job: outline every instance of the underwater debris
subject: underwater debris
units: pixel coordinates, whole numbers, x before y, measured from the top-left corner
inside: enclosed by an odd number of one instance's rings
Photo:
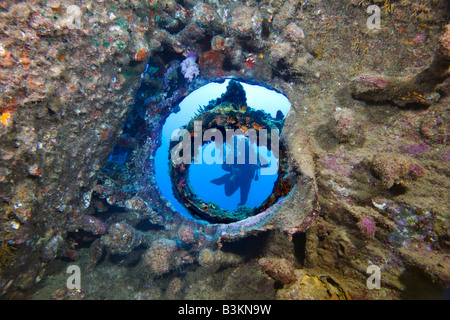
[[[237,265],[245,260],[245,257],[231,252],[225,252],[221,250],[214,250],[206,248],[202,248],[197,257],[197,261],[202,267],[209,268],[215,270],[226,267]]]
[[[196,236],[194,230],[189,226],[183,226],[177,231],[178,238],[181,242],[188,245],[193,244],[196,242]]]
[[[214,261],[214,253],[211,249],[203,248],[199,253],[197,260],[200,265],[203,266],[207,267],[213,265]]]
[[[293,282],[297,279],[294,273],[294,268],[292,263],[285,259],[261,258],[258,262],[259,267],[269,276],[275,280],[280,282],[284,284],[288,284]]]
[[[175,241],[163,238],[152,242],[150,248],[146,252],[144,256],[144,260],[145,264],[149,266],[151,271],[157,276],[160,276],[168,272],[177,265],[175,263],[177,252],[177,245]]]
[[[74,218],[70,227],[70,229],[75,230],[81,229],[94,235],[103,235],[105,234],[107,230],[107,226],[104,222],[97,218],[93,216],[90,216],[82,214],[77,214],[75,218]]]
[[[64,243],[64,238],[60,235],[56,235],[49,239],[49,240],[44,247],[41,253],[41,259],[46,262],[54,260],[61,251]]]
[[[101,237],[101,244],[105,245],[109,252],[113,254],[126,254],[130,252],[142,243],[142,236],[133,228],[125,223],[117,223],[110,226],[108,230],[107,234]]]

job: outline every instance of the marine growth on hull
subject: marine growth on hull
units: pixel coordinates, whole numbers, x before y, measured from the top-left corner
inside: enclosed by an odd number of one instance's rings
[[[450,297],[450,0],[252,0],[240,1],[218,0],[92,0],[0,0],[0,299],[184,299],[188,300],[223,299],[422,299]]]

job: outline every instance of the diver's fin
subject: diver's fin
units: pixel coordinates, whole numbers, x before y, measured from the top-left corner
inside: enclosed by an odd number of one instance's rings
[[[225,195],[228,196],[232,196],[239,187],[240,186],[239,181],[236,181],[231,174],[225,174],[225,175],[219,178],[211,180],[210,182],[217,185],[224,185],[225,187]]]
[[[210,182],[216,185],[222,185],[230,181],[230,176],[232,175],[228,174],[226,174],[221,177],[216,179],[211,180]]]

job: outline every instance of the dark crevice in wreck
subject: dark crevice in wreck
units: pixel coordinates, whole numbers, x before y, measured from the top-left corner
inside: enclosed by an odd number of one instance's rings
[[[91,232],[86,231],[82,230],[77,230],[79,231],[70,232],[68,233],[67,238],[68,241],[73,243],[74,247],[77,249],[89,248],[95,240],[99,239],[101,237],[98,235],[96,235]]]
[[[129,268],[133,268],[137,266],[141,260],[142,256],[146,249],[146,248],[142,246],[138,246],[130,252],[126,254],[109,254],[107,259],[113,264],[123,266]]]
[[[136,224],[134,229],[145,232],[154,231],[160,231],[164,230],[164,227],[153,223],[147,219],[145,219]]]
[[[213,37],[212,35],[207,33],[204,37],[203,37],[197,41],[199,47],[199,51],[202,52],[209,52],[207,51],[211,50],[211,41]]]
[[[268,40],[271,34],[271,25],[268,19],[263,19],[262,23],[262,27],[261,34],[262,39],[267,40]]]
[[[165,29],[171,34],[176,34],[183,30],[186,26],[187,25],[182,22],[178,22],[178,24],[167,26]]]
[[[162,50],[159,51],[154,54],[151,59],[155,59],[156,61],[160,60],[164,65],[168,65],[174,60],[182,61],[186,58],[180,53],[175,52],[167,43],[162,46]]]
[[[404,194],[408,191],[408,187],[405,186],[401,184],[395,184],[388,190],[390,190],[393,196],[399,196]]]
[[[223,66],[222,67],[224,71],[237,71],[241,68],[237,65],[233,64],[232,59],[230,57],[226,56],[223,62]]]
[[[401,294],[401,299],[406,300],[448,300],[450,295],[449,288],[446,289],[445,286],[441,286],[433,282],[430,278],[425,275],[423,271],[418,269],[409,267],[400,275],[399,280],[405,287]]]
[[[300,77],[300,74],[298,74],[294,73],[291,67],[287,61],[283,58],[278,61],[274,67],[272,67],[272,77],[278,77],[282,79],[283,79],[283,81],[289,82],[295,80]]]
[[[294,255],[297,261],[300,265],[303,268],[306,256],[306,233],[304,232],[298,232],[293,235],[292,241],[294,245]]]
[[[221,249],[222,251],[237,254],[245,258],[245,260],[248,260],[259,257],[271,235],[270,231],[266,232],[262,232],[256,235],[252,235],[245,238],[241,239],[231,242],[223,242]]]

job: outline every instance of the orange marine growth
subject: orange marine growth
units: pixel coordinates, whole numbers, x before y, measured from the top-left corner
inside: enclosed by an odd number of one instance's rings
[[[255,122],[253,122],[252,125],[254,129],[259,130],[263,128],[263,127],[259,125]]]
[[[0,120],[3,125],[6,126],[9,124],[8,121],[8,120],[11,116],[12,115],[8,112],[4,112],[6,113],[2,113],[0,117]]]
[[[142,61],[148,57],[149,53],[146,49],[142,48],[135,54],[135,60],[138,61]]]

